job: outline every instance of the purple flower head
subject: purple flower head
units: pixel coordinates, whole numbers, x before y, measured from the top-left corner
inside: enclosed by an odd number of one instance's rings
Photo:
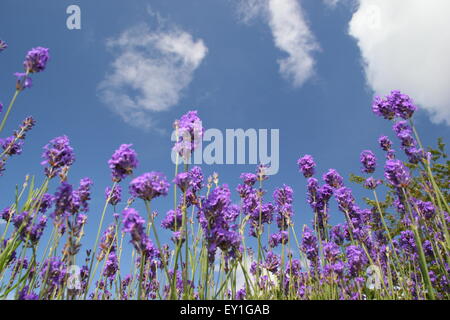
[[[10,220],[10,219],[14,213],[15,212],[13,208],[12,210],[11,207],[7,207],[3,209],[0,214],[1,218],[6,221]]]
[[[241,289],[236,292],[235,300],[245,300],[246,296],[246,289],[244,288]]]
[[[38,219],[34,219],[27,211],[21,213],[14,216],[12,222],[15,227],[19,232],[21,239],[32,245],[36,245],[39,241],[41,237],[46,226],[47,221],[47,217],[43,216]]]
[[[419,212],[424,218],[428,220],[432,219],[435,214],[436,209],[435,208],[432,202],[419,200],[416,200],[415,202],[415,206],[416,206]]]
[[[414,147],[408,147],[404,149],[405,153],[407,156],[410,163],[415,164],[420,163],[418,162],[422,161],[428,157],[428,153],[423,151],[422,149]]]
[[[187,191],[188,188],[190,184],[190,173],[188,172],[182,172],[178,174],[177,175],[173,181],[180,189],[183,192]]]
[[[32,49],[31,49],[26,56],[24,63],[25,70],[30,73],[36,73],[45,70],[47,62],[48,62],[49,58],[49,49],[41,47],[37,47]]]
[[[116,228],[115,224],[110,224],[102,235],[101,240],[100,238],[99,250],[97,258],[98,261],[102,261],[107,253],[116,251],[115,241],[116,233]]]
[[[289,186],[283,184],[283,187],[275,190],[273,196],[275,200],[276,208],[279,214],[277,218],[278,227],[282,230],[286,230],[291,223],[291,219],[293,214],[293,210],[292,206],[293,202],[293,189]]]
[[[144,230],[145,221],[134,208],[127,208],[122,211],[123,219],[123,231],[130,234],[132,239],[131,242],[134,246],[136,250],[141,251],[145,249],[145,244],[146,236]]]
[[[73,164],[75,160],[75,156],[72,148],[69,143],[70,143],[68,137],[64,135],[64,136],[57,137],[51,140],[50,143],[43,147],[44,152],[41,157],[45,160],[41,162],[41,165],[45,166],[45,173],[47,177],[51,178],[61,171],[63,167],[67,167]]]
[[[182,226],[182,218],[183,216],[181,210],[177,208],[176,211],[172,210],[169,210],[166,215],[165,219],[163,220],[161,224],[163,228],[172,230],[173,231],[179,230]]]
[[[401,91],[394,90],[386,97],[388,102],[393,108],[397,117],[400,117],[404,119],[408,119],[412,117],[413,113],[415,112],[417,108],[414,104],[411,98],[407,95],[400,92]]]
[[[393,127],[393,131],[398,135],[400,132],[405,131],[412,132],[412,130],[410,126],[409,126],[407,122],[402,120],[403,121],[399,121],[395,123],[394,123]]]
[[[55,256],[48,259],[44,261],[43,267],[40,274],[43,282],[52,288],[57,288],[62,285],[66,276],[67,272],[66,267],[64,263],[60,258]]]
[[[131,148],[132,144],[122,144],[114,153],[108,163],[112,173],[112,178],[114,182],[119,182],[127,176],[133,173],[133,171],[138,165],[138,161],[136,152]]]
[[[360,157],[360,161],[363,166],[362,168],[362,172],[367,173],[369,174],[374,172],[376,167],[376,158],[374,153],[370,150],[363,150],[361,153]]]
[[[3,110],[3,105],[0,101],[0,112],[4,111]]]
[[[343,179],[336,170],[332,169],[328,169],[330,170],[325,174],[323,175],[323,179],[325,183],[326,183],[330,186],[336,189],[342,187],[343,183]]]
[[[203,187],[203,174],[201,168],[197,166],[194,166],[189,172],[189,177],[190,177],[189,181],[192,192],[196,193],[196,192],[200,191]]]
[[[375,190],[379,184],[380,185],[382,182],[382,181],[378,179],[372,178],[374,177],[370,177],[366,179],[364,183],[364,187],[370,190]]]
[[[10,156],[15,155],[20,155],[22,152],[23,140],[18,140],[14,135],[9,137],[5,139],[0,139],[0,145],[4,151],[5,154]]]
[[[269,245],[271,248],[275,248],[276,247],[280,244],[286,244],[288,241],[288,232],[283,230],[271,235],[269,241]]]
[[[399,188],[405,187],[410,183],[411,177],[409,171],[400,160],[387,160],[385,166],[385,177],[389,182],[392,185]]]
[[[350,273],[352,277],[354,277],[358,276],[359,272],[361,272],[363,267],[368,263],[368,260],[364,250],[359,247],[354,245],[351,245],[347,247],[346,251],[347,261]]]
[[[252,186],[255,184],[258,178],[256,174],[250,173],[243,173],[240,175],[240,179],[242,179],[245,185]]]
[[[279,255],[275,254],[271,251],[269,251],[266,256],[266,258],[264,264],[264,268],[270,272],[272,273],[276,273],[277,272],[281,262],[281,258]]]
[[[7,43],[4,41],[0,39],[0,52],[1,52],[7,49],[8,47]]]
[[[51,216],[57,222],[61,221],[61,218],[67,215],[70,210],[72,203],[72,195],[73,189],[72,185],[66,182],[62,182],[55,193],[54,199],[55,203],[55,209]]]
[[[375,114],[384,118],[388,120],[392,120],[395,116],[395,111],[392,105],[387,100],[382,98],[378,96],[376,96],[373,101],[372,106],[372,110]]]
[[[105,197],[107,201],[109,197],[109,199],[108,203],[114,206],[118,204],[121,200],[121,198],[122,188],[118,185],[116,185],[113,190],[109,187],[106,187],[105,192]]]
[[[132,180],[129,187],[131,196],[135,197],[150,201],[155,198],[161,196],[166,196],[168,192],[169,184],[163,174],[158,172],[148,172]]]
[[[260,182],[264,181],[268,179],[267,171],[268,167],[267,164],[259,164],[256,169],[256,171],[257,181],[261,181]]]
[[[328,262],[333,263],[335,262],[339,255],[340,255],[341,251],[338,245],[334,242],[325,242],[323,245],[323,250],[325,258]]]
[[[31,77],[27,76],[27,74],[25,73],[14,73],[14,75],[17,79],[16,84],[16,89],[20,91],[21,91],[27,88],[31,88],[32,86],[32,81]]]
[[[392,143],[390,139],[386,136],[381,136],[378,140],[378,142],[383,151],[389,151],[391,149],[392,145]]]
[[[227,185],[225,185],[214,188],[207,198],[202,199],[201,208],[198,218],[203,230],[207,244],[209,262],[213,264],[217,247],[225,254],[226,261],[230,258],[234,258],[239,251],[240,253],[241,237],[235,226],[233,223],[239,213],[238,208],[231,203],[231,193]]]
[[[355,200],[353,196],[352,191],[350,188],[344,187],[338,188],[340,189],[335,190],[335,197],[338,204],[339,209],[343,212],[353,212],[355,208]]]
[[[18,300],[39,300],[39,296],[33,292],[29,292],[29,286],[27,285],[25,285],[22,290],[19,291],[19,292]]]
[[[39,212],[44,213],[52,206],[55,200],[55,198],[53,195],[49,194],[45,193],[40,200],[39,211]],[[39,199],[34,199],[34,201],[37,201]]]
[[[178,129],[178,141],[175,142],[173,149],[181,155],[184,159],[188,159],[192,152],[200,145],[202,137],[204,133],[204,129],[202,125],[202,122],[198,116],[196,111],[190,111],[182,116],[179,120],[175,122],[175,125]]]
[[[110,280],[113,280],[119,268],[118,259],[116,254],[114,251],[110,252],[105,264],[103,271],[103,275]]]
[[[303,174],[305,178],[308,178],[314,175],[316,165],[312,156],[310,155],[304,155],[302,158],[298,159],[297,163],[299,167],[299,169]]]
[[[89,178],[84,178],[80,180],[80,185],[78,189],[73,191],[72,196],[72,208],[71,212],[74,214],[80,212],[78,211],[87,212],[89,208],[88,206],[88,202],[90,199],[90,189],[93,183],[91,179]]]
[[[317,266],[318,268],[318,248],[317,239],[316,237],[310,229],[306,226],[305,226],[303,230],[302,244],[301,247],[302,251],[306,254],[307,259],[310,260],[312,266],[316,268]]]

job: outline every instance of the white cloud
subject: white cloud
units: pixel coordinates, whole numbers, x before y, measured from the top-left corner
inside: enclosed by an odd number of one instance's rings
[[[450,7],[450,1],[446,0],[425,1],[421,0],[359,0],[359,5],[350,22],[349,32],[356,40],[361,51],[368,85],[378,94],[385,94],[394,88],[408,94],[430,114],[432,121],[437,122],[445,122],[450,126],[450,92],[449,88],[450,78],[450,21],[449,17]]]
[[[262,17],[268,24],[271,29],[275,45],[279,49],[287,54],[287,57],[278,60],[280,68],[280,72],[286,79],[290,80],[295,87],[301,87],[314,73],[314,68],[315,62],[313,54],[319,47],[309,27],[300,4],[297,0],[240,0],[238,3],[238,12],[242,21],[247,23],[257,17]]]
[[[323,0],[326,5],[330,7],[334,8],[340,0]]]
[[[107,41],[107,46],[115,54],[115,58],[110,67],[110,71],[98,87],[99,95],[104,103],[117,113],[129,124],[146,129],[153,126],[153,115],[157,112],[168,110],[179,102],[182,92],[192,81],[193,74],[205,57],[208,50],[202,39],[195,40],[192,35],[176,27],[164,31],[158,30],[152,31],[145,23],[125,31],[116,38]]]

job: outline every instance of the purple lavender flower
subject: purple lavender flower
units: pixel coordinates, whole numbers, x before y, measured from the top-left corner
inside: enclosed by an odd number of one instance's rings
[[[70,146],[68,137],[64,135],[64,136],[57,137],[51,140],[50,143],[44,146],[44,152],[41,157],[45,160],[41,162],[41,165],[45,166],[45,173],[47,177],[52,178],[61,171],[63,167],[67,167],[73,164],[75,160],[75,156],[72,147]]]
[[[381,136],[378,140],[378,142],[383,151],[387,151],[391,150],[392,144],[391,140],[386,136]]]
[[[55,205],[55,209],[51,216],[55,219],[55,223],[57,222],[61,222],[62,218],[63,218],[69,214],[72,204],[72,195],[73,189],[72,185],[66,182],[62,182],[58,188],[56,192],[54,197]]]
[[[18,300],[39,300],[39,296],[33,292],[29,292],[29,286],[27,285],[25,285],[22,290],[19,291],[19,292]]]
[[[414,104],[412,100],[408,95],[404,94],[397,90],[393,90],[387,97],[387,101],[393,108],[397,117],[400,117],[404,119],[408,119],[412,117],[413,113],[415,112],[417,108]]]
[[[112,252],[110,252],[105,264],[103,271],[103,275],[110,280],[114,279],[115,276],[119,268],[118,259],[116,254],[113,250]]]
[[[269,251],[266,256],[266,258],[264,262],[264,268],[268,271],[272,273],[277,273],[279,267],[281,263],[281,258],[279,255],[272,253],[274,252]]]
[[[183,192],[185,192],[188,188],[190,184],[190,176],[189,172],[182,172],[178,174],[177,175],[173,181],[180,189]]]
[[[108,162],[110,168],[112,172],[112,178],[114,182],[119,182],[127,176],[133,173],[133,171],[138,165],[137,155],[135,151],[131,148],[132,144],[122,144],[114,153],[111,158]]]
[[[286,230],[291,223],[291,219],[293,214],[293,210],[292,206],[293,202],[293,189],[289,186],[283,184],[283,187],[275,190],[273,196],[275,200],[276,205],[276,209],[278,212],[277,220],[278,226],[281,230]]]
[[[395,116],[395,111],[391,104],[385,99],[380,98],[382,97],[376,96],[373,101],[372,106],[372,110],[376,115],[381,116],[386,119],[388,120],[392,120]]]
[[[318,248],[317,239],[316,237],[310,229],[306,226],[305,226],[303,230],[302,244],[301,247],[302,251],[306,254],[307,259],[310,261],[311,265],[315,270],[317,269],[319,265],[318,254]]]
[[[339,209],[343,212],[349,212],[354,211],[355,201],[354,196],[353,198],[352,190],[346,187],[342,187],[336,190],[335,191],[335,197],[338,204]]]
[[[52,195],[47,193],[45,194],[44,194],[40,200],[39,211],[39,212],[44,213],[52,206],[55,200],[55,197]],[[34,201],[37,201],[39,199],[34,199]]]
[[[165,219],[163,220],[161,224],[163,228],[173,230],[171,231],[176,231],[180,229],[182,225],[182,218],[183,216],[181,210],[177,208],[176,211],[172,210],[169,210],[166,215]]]
[[[332,227],[330,231],[332,241],[338,245],[342,245],[345,239],[345,228],[342,224],[338,224],[338,225]]]
[[[148,172],[132,180],[129,187],[131,195],[135,197],[140,198],[144,200],[150,201],[154,198],[161,196],[166,196],[168,192],[169,184],[163,174],[158,172]]]
[[[144,229],[145,221],[134,208],[127,208],[122,211],[123,219],[123,231],[131,234],[131,242],[137,251],[140,252],[148,258],[151,259],[159,255],[158,250],[154,246],[152,242],[145,233]]]
[[[288,241],[288,232],[283,230],[271,235],[269,241],[269,245],[271,248],[275,248],[276,247],[280,244],[286,244]]]
[[[363,150],[361,153],[360,157],[360,161],[363,166],[362,171],[362,172],[367,173],[369,174],[374,172],[376,167],[376,158],[374,153],[370,150]]]
[[[0,52],[1,52],[7,49],[8,47],[7,43],[4,41],[0,39]]]
[[[116,185],[112,191],[110,187],[106,187],[105,192],[105,196],[107,200],[109,199],[108,203],[114,206],[115,206],[121,201],[121,197],[122,189],[119,185]]]
[[[415,202],[415,206],[416,206],[420,213],[424,218],[428,220],[432,219],[435,214],[436,209],[435,208],[432,202],[419,200],[416,200]]]
[[[343,183],[343,179],[335,169],[329,169],[329,171],[325,174],[323,175],[323,179],[325,183],[334,188],[338,188],[342,187]]]
[[[204,133],[204,129],[202,125],[202,122],[198,116],[196,111],[190,111],[182,116],[179,120],[175,122],[175,125],[178,129],[178,141],[175,142],[173,149],[180,154],[183,158],[187,159],[190,155],[200,144],[202,137]]]
[[[257,179],[258,178],[256,174],[252,173],[243,173],[240,175],[240,179],[242,179],[245,185],[252,186],[256,183]]]
[[[316,165],[312,156],[310,155],[304,155],[302,158],[298,159],[297,163],[299,167],[299,169],[303,174],[305,178],[308,178],[313,176],[315,172],[315,169]]]
[[[405,187],[410,183],[411,177],[409,171],[400,160],[387,160],[385,166],[385,177],[389,182],[391,184],[396,187],[400,188]]]
[[[329,263],[334,263],[337,259],[341,252],[341,251],[338,245],[334,242],[325,242],[323,245],[323,250],[325,258]]]
[[[53,290],[60,287],[64,282],[67,272],[66,267],[64,263],[60,258],[55,256],[45,260],[40,274],[42,279],[42,283],[47,285]]]
[[[20,155],[22,152],[23,141],[17,139],[14,135],[9,137],[5,139],[0,139],[0,145],[4,151],[5,154],[10,156],[15,155]]]
[[[220,248],[225,255],[226,262],[230,258],[234,258],[240,250],[241,241],[241,237],[234,222],[237,217],[238,208],[231,203],[231,193],[227,185],[223,185],[215,188],[206,199],[202,199],[201,209],[198,216],[199,221],[204,233],[207,244],[209,262],[213,264],[217,248]]]
[[[347,247],[346,251],[346,255],[347,257],[349,270],[352,277],[357,277],[362,270],[364,266],[368,263],[368,260],[364,250],[359,247],[354,245],[351,245]]]
[[[14,75],[17,79],[16,84],[16,89],[20,91],[21,91],[27,88],[31,88],[32,86],[32,81],[31,77],[27,76],[27,74],[25,73],[14,73]]]
[[[33,218],[29,212],[25,211],[19,214],[18,214],[13,217],[13,224],[18,231],[22,240],[34,246],[38,243],[41,237],[46,226],[47,221],[47,217],[45,216],[40,217],[36,222],[33,222]]]
[[[102,261],[108,252],[112,252],[116,251],[116,247],[115,243],[116,237],[116,228],[115,224],[112,224],[107,227],[101,238],[99,246],[99,250],[97,258],[98,261]]]
[[[49,56],[49,48],[37,47],[32,49],[31,49],[26,56],[24,63],[24,67],[27,72],[32,73],[36,73],[45,70],[46,66],[47,63],[50,57]]]
[[[1,218],[6,221],[9,221],[10,219],[14,213],[15,212],[13,208],[12,210],[11,207],[7,207],[3,209],[0,214]]]
[[[244,288],[241,289],[236,292],[236,295],[235,300],[245,300],[246,296],[246,289]]]
[[[378,179],[372,178],[374,177],[370,177],[366,179],[364,183],[364,187],[370,190],[375,190],[379,184],[380,185],[382,182],[382,181]]]

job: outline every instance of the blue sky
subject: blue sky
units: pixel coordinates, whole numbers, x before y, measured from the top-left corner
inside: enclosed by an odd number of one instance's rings
[[[359,154],[364,148],[376,151],[381,168],[384,157],[377,147],[377,138],[383,134],[391,135],[391,123],[372,115],[371,102],[375,91],[386,95],[391,88],[405,90],[424,107],[414,117],[425,146],[434,144],[437,137],[450,137],[449,118],[450,99],[440,96],[440,83],[448,78],[447,59],[439,61],[431,43],[423,52],[419,39],[409,42],[411,55],[402,59],[420,59],[429,67],[425,70],[413,60],[403,70],[395,58],[395,48],[384,47],[392,52],[393,60],[378,61],[377,43],[389,43],[393,37],[381,38],[375,43],[369,43],[370,34],[358,27],[368,1],[340,1],[334,6],[328,5],[333,1],[302,0],[285,0],[301,13],[298,26],[307,26],[298,33],[307,33],[307,40],[294,43],[294,50],[285,50],[293,43],[283,44],[283,35],[276,39],[277,23],[274,12],[276,5],[268,6],[266,1],[176,0],[130,1],[106,0],[86,1],[45,1],[3,0],[0,5],[0,38],[8,42],[9,48],[0,54],[0,100],[6,105],[14,91],[14,72],[21,71],[24,56],[31,47],[42,46],[50,48],[51,60],[46,71],[35,75],[33,87],[20,95],[4,133],[12,132],[25,116],[32,115],[38,123],[27,138],[23,154],[10,160],[0,182],[2,192],[0,206],[7,206],[13,198],[15,184],[21,185],[25,174],[36,175],[37,182],[43,180],[43,171],[40,165],[42,148],[51,138],[64,134],[68,135],[77,157],[68,181],[75,184],[85,176],[95,180],[85,244],[93,243],[104,199],[104,188],[111,183],[107,160],[121,143],[133,143],[141,163],[134,176],[149,171],[162,171],[172,180],[174,167],[170,159],[170,133],[173,121],[189,110],[197,110],[206,128],[280,129],[280,171],[270,178],[266,187],[270,196],[275,188],[285,183],[292,186],[295,192],[296,226],[299,233],[301,224],[310,222],[312,215],[305,201],[305,180],[297,171],[296,159],[307,153],[314,155],[320,175],[330,168],[335,168],[346,178],[352,173],[359,173]],[[100,83],[109,82],[114,71],[113,64],[129,47],[107,47],[108,39],[118,39],[120,35],[138,25],[140,36],[189,35],[192,43],[202,44],[203,56],[198,56],[180,69],[176,59],[173,78],[158,80],[154,74],[146,74],[142,80],[151,82],[137,88],[112,87],[112,92],[134,98],[145,97],[144,102],[172,97],[159,112],[136,104],[130,109],[121,109],[102,99]],[[237,186],[240,172],[255,171],[252,165],[203,166],[205,175],[218,171],[221,183],[228,183],[233,190]],[[297,54],[300,48],[315,63],[312,69],[288,70],[287,75],[280,70],[279,61]],[[82,30],[66,29],[66,7],[75,3],[81,7]],[[398,30],[386,21],[396,9],[387,7],[386,2],[380,1],[379,11],[375,10],[375,16],[381,15],[380,36],[393,32],[382,28]],[[172,204],[172,195],[165,199],[157,199],[152,206],[162,217]],[[150,48],[144,61],[174,62]],[[157,86],[168,80],[178,82],[169,84],[169,94]],[[332,222],[341,221],[342,215],[335,210],[331,210]],[[299,85],[288,73],[308,77]],[[256,13],[243,15],[239,8],[253,8]],[[431,76],[427,70],[435,72],[436,84],[429,88]],[[415,56],[415,49],[430,58],[424,61]],[[145,115],[123,119],[137,110]],[[386,68],[394,74],[383,81]],[[367,193],[357,187],[354,194],[361,196]],[[428,30],[428,24],[423,20],[418,26]],[[145,129],[140,122],[143,118],[149,124]],[[363,58],[370,64],[364,69]],[[354,28],[349,33],[351,20]],[[112,211],[107,218],[111,222]],[[144,94],[138,90],[149,90]]]

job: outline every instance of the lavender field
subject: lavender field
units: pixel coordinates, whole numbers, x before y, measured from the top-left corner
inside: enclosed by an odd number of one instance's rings
[[[393,90],[387,97],[374,97],[372,107],[373,114],[390,122],[397,139],[391,142],[387,136],[375,137],[386,158],[377,159],[372,150],[361,150],[360,166],[353,169],[361,175],[342,176],[334,169],[318,173],[313,155],[305,154],[291,161],[298,164],[298,179],[304,180],[305,189],[294,190],[288,185],[278,186],[271,195],[265,190],[272,184],[264,164],[257,165],[254,172],[240,174],[235,191],[220,181],[220,175],[203,176],[201,167],[187,164],[205,130],[197,112],[192,110],[173,122],[177,140],[172,147],[183,164],[175,165],[173,177],[167,177],[152,167],[142,167],[132,144],[122,144],[112,151],[109,163],[94,163],[97,169],[110,171],[111,181],[106,188],[103,211],[92,213],[89,209],[93,182],[89,177],[74,182],[69,171],[75,160],[75,153],[67,136],[57,136],[42,147],[42,173],[27,173],[26,181],[19,181],[14,197],[8,198],[9,206],[1,210],[0,269],[0,298],[28,300],[73,300],[225,299],[236,300],[269,299],[298,300],[321,299],[449,299],[450,229],[449,203],[450,165],[441,139],[434,148],[423,146],[413,123],[413,116],[417,108],[411,96]],[[22,113],[17,106],[23,93],[33,95],[33,83],[51,62],[49,48],[35,47],[26,54],[22,72],[16,73],[16,89],[9,104],[2,108],[0,174],[18,157],[27,157],[21,147],[34,141],[25,136],[35,127],[35,119],[27,117],[9,137],[3,130],[12,112]],[[84,242],[85,230],[93,214],[101,216],[93,244]],[[310,212],[296,212],[293,207],[293,195],[309,203]],[[364,188],[371,191],[371,198],[355,199],[352,188]],[[157,197],[174,205],[173,209],[163,213],[154,202]],[[297,215],[309,216],[309,225],[295,225],[292,218]],[[331,226],[330,215],[338,215],[342,223]],[[0,51],[8,50],[7,42],[0,41]],[[133,174],[138,167],[148,172],[138,176]],[[103,223],[108,216],[114,217],[112,224]],[[173,190],[173,200],[168,197],[169,189]],[[125,261],[124,256],[131,256],[131,261]],[[379,192],[382,184],[387,192]],[[2,190],[3,198],[10,194]],[[332,210],[334,202],[338,209]]]

